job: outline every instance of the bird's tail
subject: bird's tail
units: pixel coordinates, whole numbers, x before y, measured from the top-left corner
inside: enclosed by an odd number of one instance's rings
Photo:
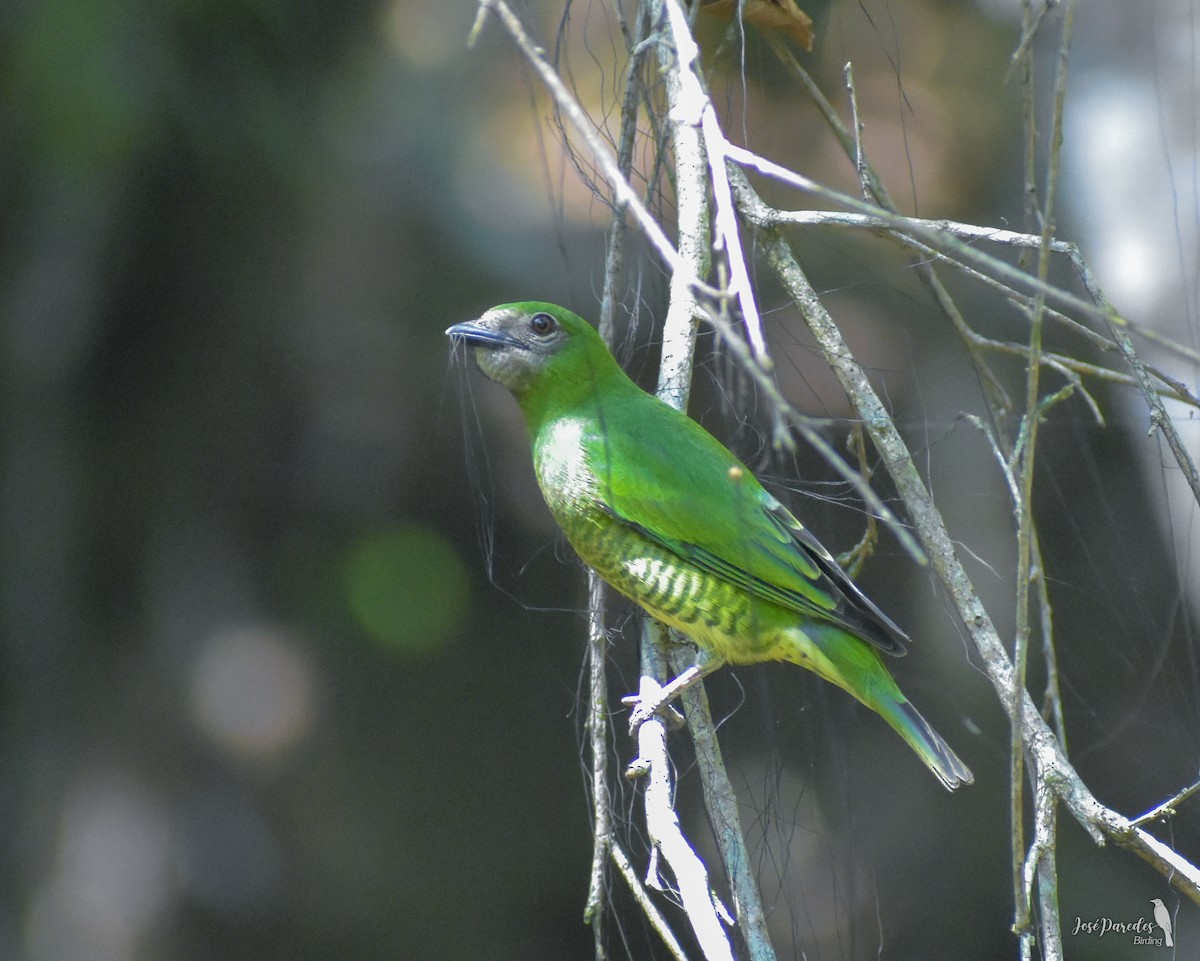
[[[900,735],[912,748],[949,791],[974,782],[973,773],[955,753],[941,736],[936,732],[907,699],[902,698],[888,703],[871,705]]]
[[[952,790],[975,781],[972,772],[904,696],[885,667],[876,649],[832,625],[814,625],[789,633],[792,645],[786,658],[812,670],[846,690],[889,723],[947,788]]]

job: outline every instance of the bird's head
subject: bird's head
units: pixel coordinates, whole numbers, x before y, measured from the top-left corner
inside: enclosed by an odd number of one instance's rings
[[[476,320],[455,324],[446,330],[447,336],[472,346],[477,365],[484,375],[507,388],[528,411],[535,398],[564,400],[595,388],[600,378],[620,370],[597,331],[582,318],[567,309],[545,302],[520,302],[493,307]]]

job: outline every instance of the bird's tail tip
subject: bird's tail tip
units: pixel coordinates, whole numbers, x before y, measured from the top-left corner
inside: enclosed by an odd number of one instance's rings
[[[972,772],[943,739],[908,701],[901,701],[896,706],[902,718],[902,723],[894,725],[898,731],[946,788],[952,791],[960,787],[974,783],[974,776]]]

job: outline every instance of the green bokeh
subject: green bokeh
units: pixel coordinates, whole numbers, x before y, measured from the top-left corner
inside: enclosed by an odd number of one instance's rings
[[[403,655],[424,655],[440,650],[463,622],[468,608],[467,568],[452,545],[432,528],[413,524],[370,533],[352,546],[345,563],[344,579],[350,611],[363,630],[382,646]]]

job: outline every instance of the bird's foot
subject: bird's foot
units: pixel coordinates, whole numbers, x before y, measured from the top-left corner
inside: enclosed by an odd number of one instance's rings
[[[716,661],[708,661],[692,666],[665,685],[661,685],[653,678],[645,676],[641,677],[639,693],[623,698],[623,703],[634,707],[630,720],[630,734],[634,733],[640,725],[656,714],[661,714],[672,728],[682,727],[685,721],[676,709],[670,707],[670,703],[684,691],[695,685],[716,665]]]
[[[633,708],[630,716],[629,729],[631,734],[635,733],[642,723],[657,715],[673,730],[682,729],[686,723],[682,714],[669,703],[675,695],[666,688],[658,687],[657,691],[647,696],[645,692],[624,697],[622,703]]]

